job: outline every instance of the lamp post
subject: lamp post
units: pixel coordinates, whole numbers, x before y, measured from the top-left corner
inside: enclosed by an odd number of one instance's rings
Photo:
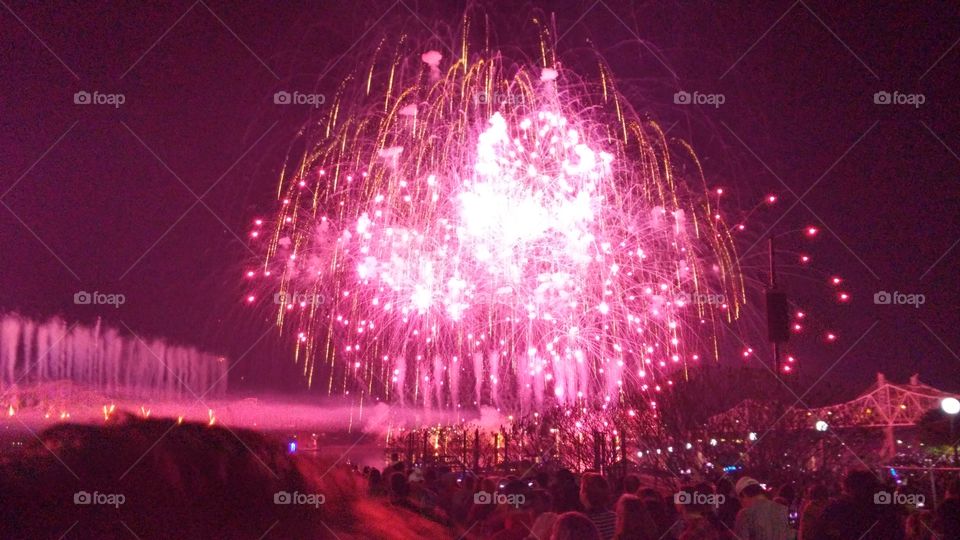
[[[768,257],[769,271],[766,295],[767,311],[768,340],[771,344],[773,349],[773,365],[778,378],[784,374],[793,371],[794,380],[798,380],[799,374],[799,366],[781,365],[780,357],[784,346],[790,338],[789,305],[787,296],[777,280],[777,253],[775,241],[779,238],[802,230],[809,238],[818,234],[818,228],[810,226],[803,229],[789,231],[768,235]]]
[[[950,418],[950,438],[953,446],[954,462],[955,464],[960,463],[958,459],[958,445],[955,436],[954,424],[958,413],[960,413],[960,400],[953,397],[946,397],[941,402],[941,408]]]
[[[769,267],[768,286],[766,294],[768,333],[768,338],[772,345],[773,351],[773,368],[778,378],[782,376],[780,360],[781,347],[789,338],[788,302],[786,294],[778,288],[776,269],[775,244],[775,236],[771,235],[768,239],[768,251]]]
[[[829,452],[825,447],[823,434],[830,428],[827,422],[821,419],[816,421],[814,425],[814,429],[818,433],[817,440],[820,457],[820,463],[817,464],[818,469],[827,470],[828,452]]]

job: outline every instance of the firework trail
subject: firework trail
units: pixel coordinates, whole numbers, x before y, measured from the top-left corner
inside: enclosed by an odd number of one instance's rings
[[[277,302],[276,323],[296,339],[295,355],[311,385],[322,384],[329,393],[436,408],[474,407],[487,404],[519,411],[536,410],[551,404],[614,407],[624,395],[658,392],[691,365],[715,360],[718,327],[737,318],[744,297],[743,282],[725,219],[711,201],[696,158],[683,143],[670,143],[657,124],[642,119],[621,99],[605,66],[598,64],[595,83],[562,68],[545,45],[538,61],[516,65],[492,51],[470,52],[465,39],[458,59],[416,50],[403,43],[391,53],[382,44],[370,64],[343,82],[302,157],[284,173],[278,192],[279,209],[275,218],[257,221],[250,235],[266,258],[247,274],[254,292],[246,300],[259,306]]]

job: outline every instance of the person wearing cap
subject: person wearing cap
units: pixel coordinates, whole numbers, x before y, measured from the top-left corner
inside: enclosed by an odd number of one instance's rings
[[[446,514],[438,504],[439,499],[436,493],[431,488],[433,482],[428,480],[427,475],[419,468],[414,468],[408,476],[407,482],[409,489],[409,500],[414,503],[422,514],[435,520],[441,522],[445,522],[447,518]],[[436,476],[431,476],[430,480],[434,480]]]
[[[742,504],[742,509],[738,512],[735,522],[734,531],[737,537],[743,540],[792,540],[795,536],[788,519],[788,509],[782,505],[770,500],[766,495],[763,487],[756,479],[746,476],[739,479],[735,486],[735,491]]]
[[[409,483],[424,482],[424,476],[422,470],[418,468],[414,468],[409,475],[408,480]]]

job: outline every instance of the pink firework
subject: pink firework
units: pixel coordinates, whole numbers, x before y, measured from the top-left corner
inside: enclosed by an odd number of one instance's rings
[[[738,316],[744,289],[729,230],[719,210],[713,207],[695,157],[683,143],[671,144],[656,124],[640,120],[618,95],[604,66],[596,86],[546,61],[538,68],[508,70],[506,61],[495,55],[447,61],[435,50],[422,55],[400,50],[393,61],[345,82],[295,171],[285,176],[280,191],[277,219],[256,222],[251,237],[265,252],[265,264],[247,275],[258,283],[250,303],[277,301],[277,323],[296,338],[296,357],[312,385],[321,380],[329,392],[442,408],[490,404],[520,411],[556,404],[613,406],[630,393],[655,392],[691,363],[715,360],[717,328]]]

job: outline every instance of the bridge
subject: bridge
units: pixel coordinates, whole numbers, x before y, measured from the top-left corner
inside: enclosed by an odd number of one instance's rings
[[[878,428],[884,430],[884,443],[880,453],[885,457],[892,457],[896,452],[894,432],[895,427],[914,427],[926,412],[938,408],[943,398],[960,396],[943,391],[920,382],[918,375],[913,375],[907,384],[899,384],[888,381],[882,373],[878,373],[876,381],[859,396],[847,402],[811,409],[793,407],[787,410],[779,410],[771,403],[746,400],[726,412],[711,417],[708,421],[708,428],[721,431],[734,429],[740,432],[751,428],[756,429],[778,424],[788,429],[815,429],[817,422],[825,421],[830,429],[847,428]]]

